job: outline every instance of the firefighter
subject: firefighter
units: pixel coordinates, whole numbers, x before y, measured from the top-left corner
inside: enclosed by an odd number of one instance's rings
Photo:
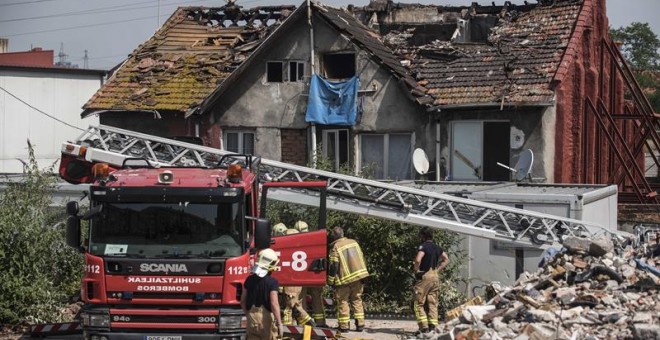
[[[424,227],[419,231],[419,236],[422,243],[419,247],[413,265],[415,274],[416,282],[414,286],[413,306],[419,329],[419,334],[435,330],[438,324],[438,304],[439,282],[438,274],[449,262],[447,254],[434,242],[432,230],[428,227]],[[428,302],[428,314],[426,313],[424,305]]]
[[[323,303],[323,296],[322,298],[323,287],[305,287],[302,294],[303,306],[304,309],[307,310],[306,305],[307,307],[306,297],[308,293],[311,297],[311,301],[312,317],[317,327],[326,327],[325,313],[325,309]],[[302,233],[309,231],[309,226],[305,221],[299,220],[294,225],[294,229],[295,229]]]
[[[314,322],[302,306],[301,296],[303,287],[299,286],[285,286],[283,290],[285,305],[283,322],[286,324],[293,324],[293,318],[295,315],[296,322],[300,325],[308,324],[314,326],[315,326]],[[286,230],[286,235],[290,235],[299,233],[298,229],[291,228]]]
[[[247,339],[272,340],[283,337],[283,329],[278,298],[278,281],[269,274],[278,269],[279,259],[275,251],[269,248],[259,251],[256,263],[252,269],[252,274],[245,279],[244,286],[245,294],[241,294],[241,307],[247,317]]]
[[[329,286],[334,289],[334,294],[337,307],[338,328],[340,332],[349,332],[350,316],[349,302],[353,310],[355,320],[356,328],[358,332],[363,330],[365,325],[365,318],[362,300],[363,285],[362,280],[369,275],[361,248],[357,242],[344,236],[344,232],[342,227],[334,227],[330,233],[331,249],[329,256],[328,281]]]
[[[285,224],[283,223],[278,223],[274,226],[273,227],[272,232],[273,236],[282,236],[286,234],[287,228]]]

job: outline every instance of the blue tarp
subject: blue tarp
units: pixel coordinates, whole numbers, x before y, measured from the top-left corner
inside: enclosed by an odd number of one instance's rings
[[[359,86],[359,81],[357,75],[347,81],[333,82],[326,80],[317,75],[312,75],[311,80],[309,97],[306,115],[306,122],[316,123],[326,125],[354,125],[356,121],[357,109],[357,94]]]

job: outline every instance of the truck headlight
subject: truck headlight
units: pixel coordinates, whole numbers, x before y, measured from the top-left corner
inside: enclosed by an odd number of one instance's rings
[[[89,314],[89,326],[92,327],[104,327],[106,328],[110,326],[110,319],[109,315],[103,314]]]
[[[230,329],[247,328],[247,320],[245,316],[241,315],[228,315],[224,316],[220,316],[219,321],[219,329]]]

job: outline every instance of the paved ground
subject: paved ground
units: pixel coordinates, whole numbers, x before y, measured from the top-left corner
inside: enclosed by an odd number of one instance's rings
[[[362,332],[357,332],[353,331],[341,335],[341,339],[364,340],[397,340],[410,338],[417,329],[416,321],[404,320],[406,321],[392,320],[368,320],[366,322],[366,329]],[[29,340],[34,339],[27,336],[13,335],[0,335],[0,339],[5,340]],[[79,335],[72,335],[68,336],[49,337],[45,340],[80,340],[83,338]],[[337,323],[336,319],[328,319],[328,325],[332,327],[336,327]],[[354,330],[354,325],[352,322],[351,326]]]

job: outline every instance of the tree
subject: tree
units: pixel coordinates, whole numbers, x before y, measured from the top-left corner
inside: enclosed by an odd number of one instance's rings
[[[657,50],[660,49],[660,41],[657,36],[651,29],[648,23],[634,22],[628,26],[609,30],[613,40],[621,42],[621,50],[628,63],[632,66],[636,79],[643,90],[655,112],[660,112],[660,55]]]
[[[660,41],[655,33],[651,29],[648,23],[633,22],[628,26],[615,29],[610,29],[610,33],[614,41],[620,41],[622,44],[622,51],[625,57],[631,66],[636,69],[647,70],[660,70],[660,56],[658,52],[660,48]]]

